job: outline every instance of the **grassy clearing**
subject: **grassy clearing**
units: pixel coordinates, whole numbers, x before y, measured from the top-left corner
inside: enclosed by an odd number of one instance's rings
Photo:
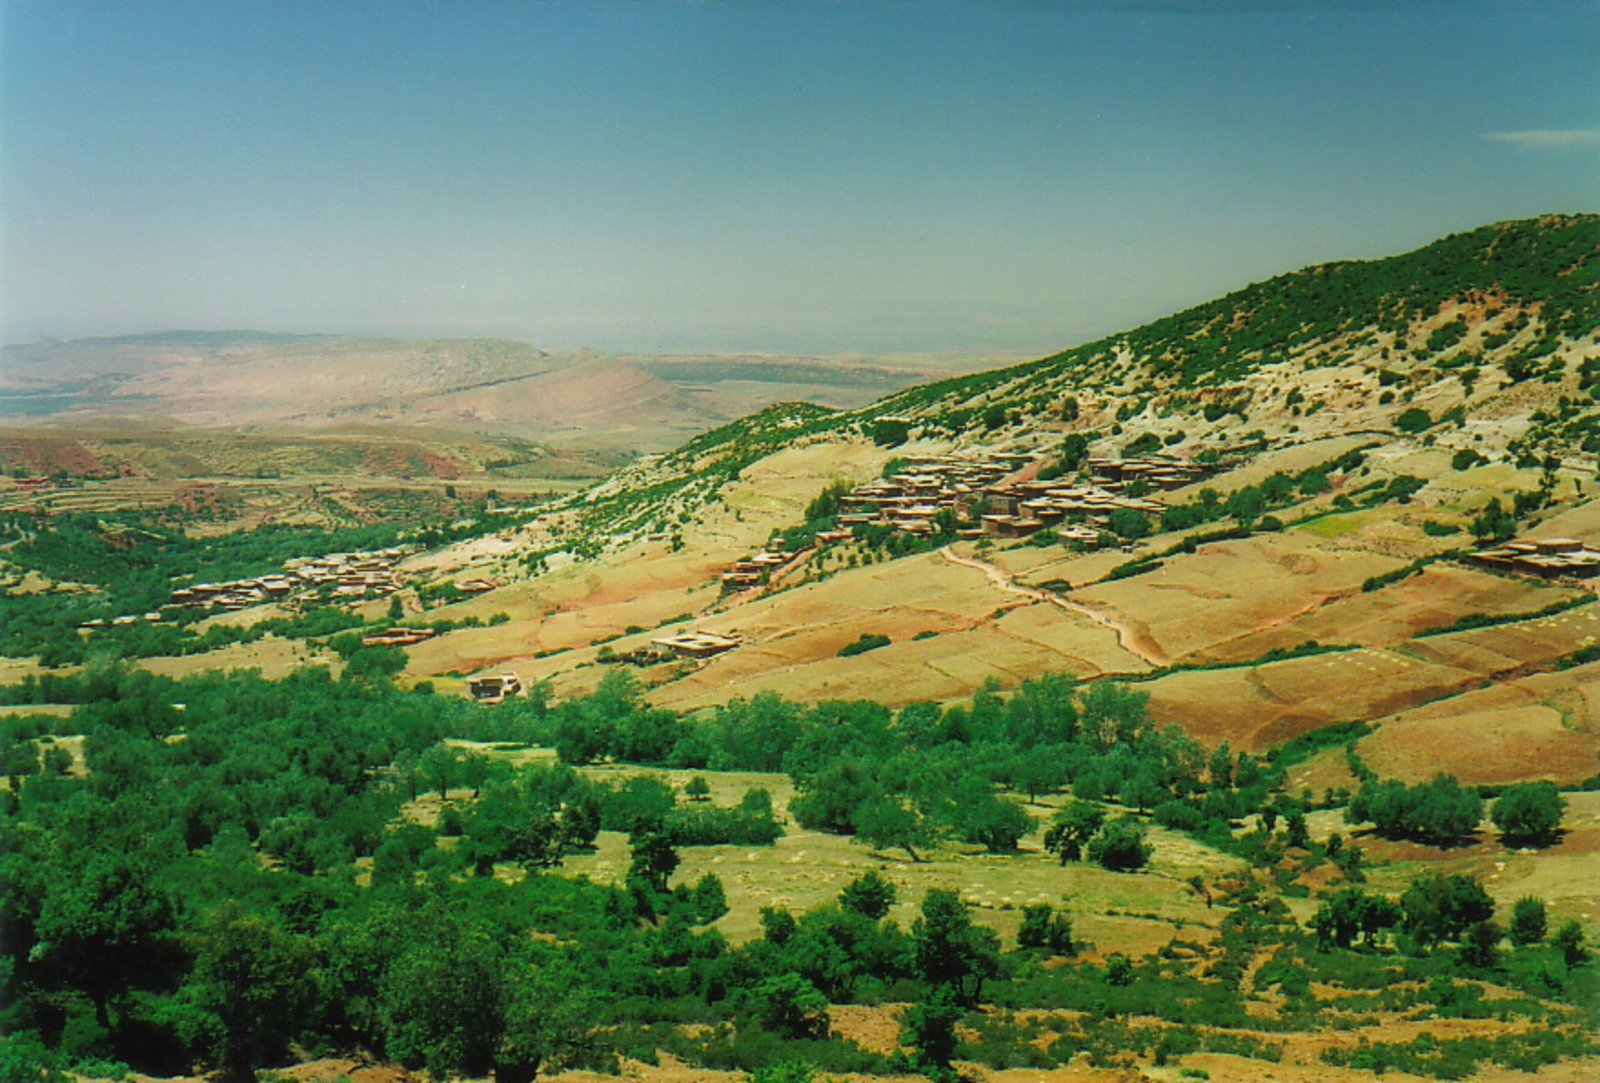
[[[140,659],[136,663],[139,667],[164,676],[181,677],[214,670],[256,669],[267,679],[280,679],[302,666],[326,665],[337,676],[344,664],[336,654],[315,649],[300,641],[271,636],[249,643],[231,645],[211,652],[177,657],[155,657]]]
[[[1318,517],[1298,525],[1294,529],[1326,539],[1339,538],[1355,532],[1375,521],[1387,513],[1382,509],[1373,509],[1367,511],[1331,514]]]
[[[903,852],[879,853],[850,838],[799,829],[786,811],[794,790],[787,775],[712,771],[663,771],[625,766],[584,767],[583,772],[600,779],[652,774],[680,789],[694,776],[706,779],[714,804],[733,805],[753,786],[767,789],[788,833],[771,847],[720,846],[683,848],[674,883],[692,883],[709,871],[722,879],[732,909],[716,926],[737,943],[760,934],[759,910],[772,905],[800,911],[835,897],[846,884],[874,867],[896,884],[900,894],[892,916],[907,927],[916,916],[923,894],[931,888],[954,890],[976,909],[978,921],[999,931],[1008,944],[1014,938],[1024,906],[1041,901],[1068,907],[1083,938],[1103,951],[1149,951],[1165,943],[1178,927],[1200,931],[1214,926],[1222,911],[1209,910],[1182,881],[1195,874],[1212,875],[1239,867],[1240,862],[1173,832],[1152,828],[1152,873],[1114,874],[1086,862],[1062,866],[1040,847],[1039,831],[1023,842],[1023,853],[993,856],[959,844],[932,849],[919,863],[908,860]],[[622,883],[630,853],[625,835],[602,831],[595,852],[570,856],[562,865],[563,874],[585,876],[601,882]],[[1042,820],[1052,812],[1052,805],[1029,805],[1028,811]]]

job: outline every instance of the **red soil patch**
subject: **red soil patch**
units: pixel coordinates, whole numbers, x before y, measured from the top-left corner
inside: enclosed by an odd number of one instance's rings
[[[0,461],[9,469],[20,467],[29,473],[44,475],[63,473],[74,476],[117,476],[118,470],[75,441],[59,439],[23,437],[0,442]]]
[[[462,478],[472,471],[458,460],[431,452],[418,445],[403,444],[368,447],[363,454],[363,461],[368,471],[374,474],[389,476],[403,476],[419,473],[429,477]]]
[[[1477,832],[1465,845],[1443,848],[1411,841],[1383,839],[1369,828],[1353,833],[1351,842],[1359,845],[1371,865],[1387,865],[1401,863],[1428,865],[1450,864],[1452,872],[1476,871],[1482,874],[1492,870],[1493,862],[1504,857],[1505,852],[1491,826]]]
[[[833,1035],[853,1042],[870,1052],[887,1055],[899,1048],[900,1019],[907,1005],[831,1005],[829,1009],[831,1031]]]
[[[1559,715],[1547,709],[1532,706],[1493,712],[1464,713],[1460,716],[1386,723],[1358,744],[1358,751],[1374,770],[1385,777],[1422,778],[1440,772],[1452,774],[1466,784],[1506,784],[1531,778],[1547,778],[1569,785],[1594,774],[1600,735],[1563,729]]]
[[[1179,673],[1148,682],[1150,715],[1161,725],[1176,724],[1207,745],[1229,740],[1234,748],[1258,752],[1327,725],[1380,717],[1435,698],[1478,678],[1474,674],[1419,662],[1389,651],[1352,651],[1277,662],[1249,668]]]

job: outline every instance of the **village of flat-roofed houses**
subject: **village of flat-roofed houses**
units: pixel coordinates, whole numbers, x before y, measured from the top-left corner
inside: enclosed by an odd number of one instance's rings
[[[287,561],[279,573],[218,582],[204,582],[176,587],[170,592],[170,600],[158,610],[144,614],[142,619],[153,621],[185,609],[237,610],[260,604],[312,597],[322,601],[349,602],[390,595],[405,585],[406,577],[397,565],[418,547],[398,546],[366,552],[339,553]],[[491,580],[473,580],[454,584],[459,592],[468,593],[491,589],[498,583]],[[91,620],[81,625],[87,629],[109,623],[103,620]],[[142,618],[132,616],[115,618],[111,623],[132,621]],[[395,628],[390,634],[407,630]]]
[[[1110,514],[1121,508],[1142,514],[1159,513],[1161,505],[1138,494],[1142,490],[1179,487],[1200,480],[1214,470],[1214,466],[1170,455],[1087,459],[1094,484],[1077,484],[1038,478],[1039,470],[1049,459],[1026,453],[981,452],[970,456],[921,456],[898,460],[901,470],[881,480],[859,484],[840,496],[835,529],[817,531],[813,537],[816,547],[846,542],[875,525],[900,533],[933,537],[946,525],[958,539],[1022,538],[1046,527],[1058,527],[1058,540],[1087,549],[1115,542],[1108,530]],[[740,561],[720,576],[725,590],[738,591],[766,583],[774,571],[795,562],[804,550],[777,544]]]

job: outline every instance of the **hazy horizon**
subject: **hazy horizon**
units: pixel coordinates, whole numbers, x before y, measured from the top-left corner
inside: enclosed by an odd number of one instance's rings
[[[591,346],[610,352],[938,353],[1047,352],[1142,323],[1263,278],[1327,260],[1384,257],[1493,220],[1594,209],[1600,166],[1600,7],[1571,0],[1443,5],[1412,0],[1328,7],[1310,2],[976,3],[380,3],[0,2],[0,338],[9,343],[182,329],[518,338],[549,348]]]

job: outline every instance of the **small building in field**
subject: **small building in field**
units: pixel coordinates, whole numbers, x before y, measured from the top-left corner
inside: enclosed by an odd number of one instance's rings
[[[519,675],[511,671],[506,671],[499,674],[469,679],[468,688],[473,699],[481,703],[492,704],[501,702],[504,698],[522,693],[522,685]]]
[[[1079,546],[1090,549],[1099,548],[1102,540],[1102,535],[1101,531],[1093,527],[1085,525],[1073,525],[1062,528],[1058,533],[1058,539],[1062,544]]]
[[[1472,554],[1466,559],[1490,569],[1551,578],[1588,578],[1600,574],[1600,551],[1572,538],[1550,538],[1516,541]]]
[[[361,638],[362,646],[403,646],[413,644],[433,637],[435,633],[429,629],[416,629],[397,627],[365,634]]]
[[[668,649],[678,658],[697,659],[709,658],[737,646],[741,641],[740,636],[709,632],[687,632],[652,640],[653,644]]]

